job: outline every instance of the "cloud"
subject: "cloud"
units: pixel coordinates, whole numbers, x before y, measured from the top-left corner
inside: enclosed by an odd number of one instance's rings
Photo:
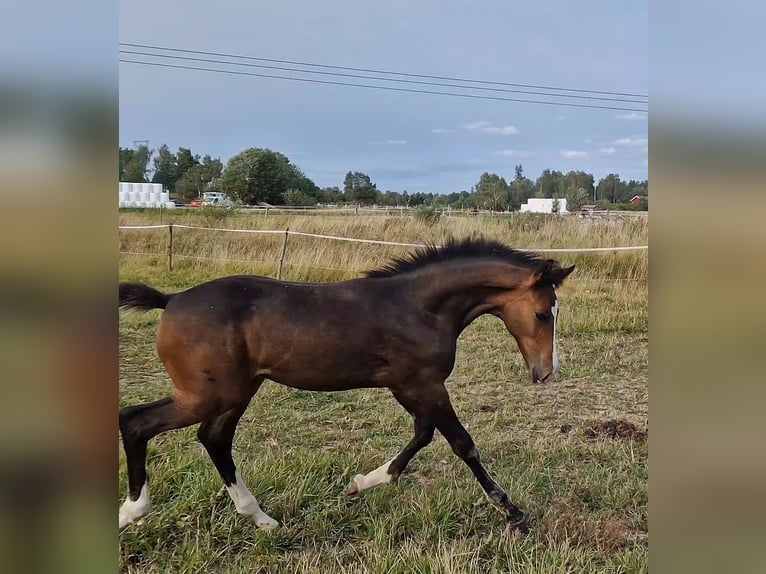
[[[443,128],[437,128],[431,130],[431,133],[439,134],[444,133],[450,133],[454,130]]]
[[[509,125],[507,126],[492,126],[483,128],[482,127],[480,131],[491,134],[506,135],[517,135],[521,132],[515,126]]]
[[[480,129],[484,127],[491,126],[491,122],[485,121],[478,121],[476,122],[468,123],[463,126],[465,129],[472,130],[476,130]]]
[[[521,150],[505,149],[495,153],[498,155],[508,158],[528,158],[534,155],[532,152]]]
[[[566,159],[571,159],[582,158],[587,156],[587,152],[584,151],[572,150],[561,151],[561,156]]]
[[[614,145],[622,147],[646,147],[648,144],[648,138],[644,137],[624,137],[626,138],[621,138],[614,141]]]
[[[404,145],[408,143],[407,140],[388,140],[384,143],[388,144],[393,145]]]
[[[564,120],[565,118],[565,116],[563,115],[559,115],[554,117],[555,120]]]
[[[604,154],[609,155],[614,154],[616,150],[616,148],[612,147],[609,147],[605,148],[600,148],[600,150],[599,151]]]
[[[490,122],[486,121],[471,122],[473,123],[464,124],[464,128],[473,131],[478,131],[484,133],[496,135],[517,135],[521,132],[515,126],[511,125],[500,126],[498,125],[494,125]]]
[[[644,113],[631,112],[626,114],[619,114],[613,117],[617,119],[633,121],[645,120],[649,117]]]

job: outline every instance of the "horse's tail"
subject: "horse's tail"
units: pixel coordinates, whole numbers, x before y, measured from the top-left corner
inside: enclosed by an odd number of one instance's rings
[[[141,283],[129,282],[129,283],[119,283],[119,307],[144,311],[152,309],[164,309],[173,295],[167,294]]]

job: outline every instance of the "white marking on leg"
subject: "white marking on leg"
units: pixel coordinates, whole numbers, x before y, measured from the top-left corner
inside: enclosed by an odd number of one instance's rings
[[[394,459],[392,459],[387,462],[366,475],[357,474],[353,479],[347,490],[347,494],[351,495],[360,493],[373,487],[383,484],[388,484],[392,482],[393,476],[387,472]]]
[[[254,496],[250,492],[244,482],[238,470],[235,470],[235,483],[226,487],[228,492],[234,503],[238,513],[250,516],[258,527],[265,530],[269,530],[277,527],[280,524],[263,512]]]
[[[557,347],[557,327],[558,305],[558,301],[556,301],[551,310],[553,317],[553,352],[552,356],[553,370],[554,376],[557,375],[559,368],[559,361]]]
[[[148,482],[145,482],[141,489],[138,500],[132,501],[129,496],[121,506],[119,510],[119,528],[121,529],[125,527],[148,514],[151,509],[151,505],[148,488]]]

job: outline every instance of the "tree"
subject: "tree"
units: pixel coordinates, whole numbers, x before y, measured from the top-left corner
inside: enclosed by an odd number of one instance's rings
[[[192,154],[191,150],[187,148],[179,147],[176,157],[177,175],[177,180],[181,177],[194,166],[199,164],[199,156]]]
[[[428,205],[433,202],[433,194],[431,193],[417,192],[408,196],[408,206],[413,206]]]
[[[254,204],[260,202],[265,202],[273,204],[282,204],[284,200],[284,193],[291,189],[305,190],[310,185],[319,190],[296,166],[292,165],[285,155],[268,149],[256,148],[249,148],[230,158],[223,172],[221,182],[223,191],[230,196],[246,204]]]
[[[149,160],[151,153],[147,146],[140,146],[135,149],[125,148],[119,148],[119,181],[128,182],[147,182],[146,174]]]
[[[440,194],[435,194],[431,203],[432,206],[442,208],[447,207],[448,203],[448,199],[446,195]]]
[[[557,194],[560,196],[564,194],[566,186],[565,185],[564,176],[562,172],[555,170],[545,169],[538,178],[535,184],[537,191],[536,195],[540,197],[551,198]]]
[[[585,188],[581,187],[573,190],[569,190],[566,194],[565,197],[567,201],[567,211],[574,211],[579,209],[590,201],[592,196]]]
[[[471,195],[468,191],[463,190],[459,192],[453,192],[447,195],[447,201],[450,206],[461,209],[468,205],[468,200]]]
[[[401,194],[397,192],[388,190],[380,194],[379,198],[379,202],[383,205],[390,206],[398,206],[404,204]]]
[[[340,189],[340,188],[336,186],[332,186],[321,189],[321,200],[325,203],[339,203],[343,201],[343,194]]]
[[[376,203],[378,199],[378,191],[375,184],[372,183],[369,176],[361,172],[347,172],[344,181],[344,195],[347,201],[352,201],[364,204],[369,204]]]
[[[594,188],[594,177],[592,174],[581,171],[569,171],[564,178],[564,189],[563,191],[565,195],[570,194],[574,195],[578,189],[583,189],[589,198],[593,196]]]
[[[286,205],[299,206],[309,206],[316,205],[316,199],[300,190],[296,189],[289,189],[283,195],[283,200]]]
[[[185,173],[174,185],[174,192],[177,197],[186,200],[190,200],[201,196],[206,187],[206,183],[203,179],[202,168],[198,164]]]
[[[475,192],[477,197],[477,201],[480,207],[495,210],[504,210],[508,208],[509,202],[509,190],[505,179],[496,174],[485,172],[480,178],[475,187]]]
[[[174,185],[175,194],[182,199],[189,200],[199,197],[206,191],[213,191],[214,182],[219,182],[222,171],[222,162],[218,159],[214,159],[210,156],[206,155],[201,163],[194,164],[181,175]]]
[[[209,155],[206,154],[203,159],[200,165],[203,179],[209,184],[215,180],[219,179],[221,177],[223,170],[223,164],[219,158],[213,158]]]
[[[155,169],[152,181],[154,183],[161,183],[165,189],[172,193],[175,189],[176,182],[179,178],[176,156],[170,150],[165,143],[157,150],[157,154],[153,160]]]
[[[617,203],[618,197],[624,195],[623,190],[626,186],[620,179],[619,175],[611,173],[600,180],[596,188],[596,194],[599,199],[613,203]]]
[[[314,182],[304,175],[300,169],[295,166],[292,167],[296,170],[297,180],[297,190],[301,192],[305,196],[312,199],[312,204],[316,204],[320,201],[322,194],[322,190]]]
[[[535,193],[535,184],[529,179],[523,176],[516,179],[509,185],[509,207],[514,210],[519,210],[521,205],[526,202],[529,198],[534,197]]]

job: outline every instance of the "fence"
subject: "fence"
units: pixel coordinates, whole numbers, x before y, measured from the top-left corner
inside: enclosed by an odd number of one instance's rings
[[[391,206],[269,206],[238,206],[237,209],[243,212],[254,214],[263,213],[266,217],[270,214],[326,214],[331,213],[336,214],[357,215],[361,214],[368,215],[411,215],[417,211],[419,207]],[[576,209],[565,214],[555,214],[562,217],[569,217],[617,219],[628,217],[648,217],[648,211],[611,210],[607,209],[592,209],[584,210]],[[420,207],[433,207],[446,217],[477,216],[509,217],[512,219],[521,212],[509,211],[496,211],[484,209],[474,210],[469,208],[437,207],[424,205]],[[200,208],[182,205],[178,205],[175,209],[193,211]],[[534,214],[536,212],[528,212],[523,215]],[[139,208],[125,208],[129,209],[141,209]]]
[[[267,230],[216,228],[174,224],[161,224],[157,225],[134,225],[118,226],[119,230],[168,229],[168,244],[167,255],[168,269],[172,271],[173,261],[173,235],[174,229],[185,229],[220,232],[255,234],[283,235],[277,275],[277,279],[281,279],[290,236],[308,237],[336,241],[417,248],[426,246],[425,244],[397,242],[381,240],[352,238],[330,235],[292,231],[288,229],[278,230]],[[634,246],[597,247],[585,248],[528,248],[519,250],[546,253],[584,253],[630,251],[648,250],[648,245]]]

